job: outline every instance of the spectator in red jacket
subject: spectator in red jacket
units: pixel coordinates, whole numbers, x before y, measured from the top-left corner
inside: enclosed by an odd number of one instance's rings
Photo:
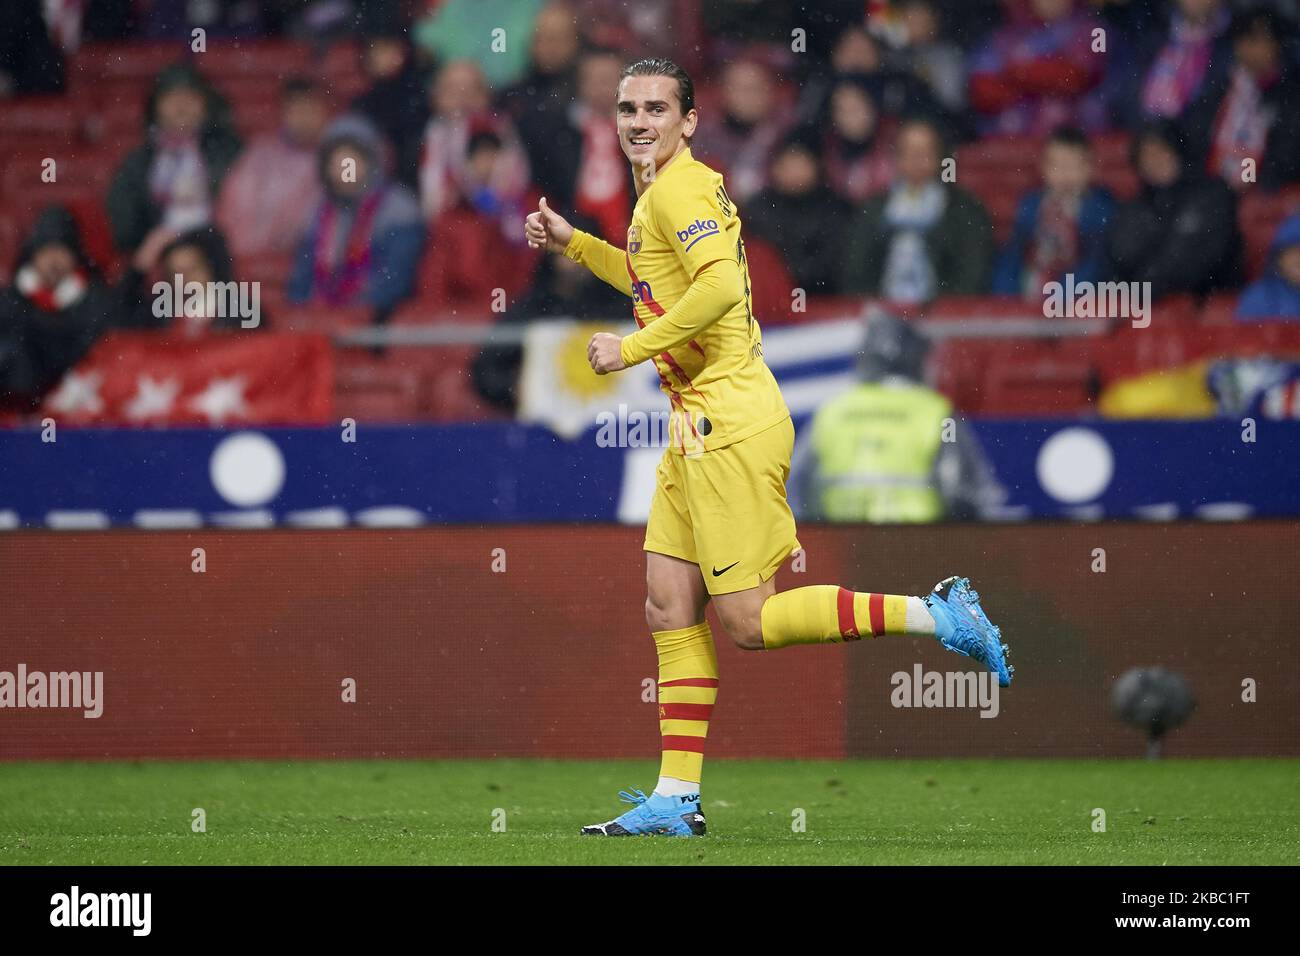
[[[996,32],[971,60],[970,102],[983,116],[982,133],[989,134],[1041,136],[1062,125],[1074,125],[1089,131],[1105,127],[1107,120],[1104,100],[1096,89],[1103,73],[1104,55],[1093,51],[1093,30],[1100,24],[1091,14],[1077,10],[1075,0],[1031,0],[1028,10]]]

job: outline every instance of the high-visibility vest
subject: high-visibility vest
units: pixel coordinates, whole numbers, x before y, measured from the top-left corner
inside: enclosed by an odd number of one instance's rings
[[[944,503],[933,482],[933,467],[943,436],[944,423],[952,414],[951,404],[941,395],[921,385],[886,386],[866,382],[826,402],[814,415],[811,438],[818,476],[817,490],[822,518],[829,521],[886,523],[935,521],[944,516]]]

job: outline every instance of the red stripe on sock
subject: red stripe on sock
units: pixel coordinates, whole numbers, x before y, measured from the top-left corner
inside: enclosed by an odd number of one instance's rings
[[[657,685],[662,688],[667,687],[712,687],[716,688],[719,684],[719,680],[712,678],[688,678],[662,682]]]
[[[676,719],[706,721],[711,720],[711,712],[714,705],[708,704],[682,703],[661,703],[660,708],[660,719]]]
[[[884,612],[884,595],[879,593],[870,593],[869,608],[870,623],[873,637],[879,637],[885,633]]]
[[[854,600],[853,592],[840,586],[837,595],[837,601],[838,623],[841,636],[844,640],[857,640],[861,637],[857,629],[853,609]]]
[[[662,739],[662,749],[698,753],[703,753],[705,738],[674,735],[664,735]]]

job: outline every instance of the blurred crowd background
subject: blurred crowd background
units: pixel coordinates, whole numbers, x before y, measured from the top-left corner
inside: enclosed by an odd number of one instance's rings
[[[1249,341],[1252,327],[1300,320],[1300,46],[1294,1],[1238,3],[1216,0],[836,0],[807,3],[693,0],[5,0],[0,26],[0,406],[22,421],[110,328],[256,336],[229,316],[157,317],[150,289],[158,277],[261,283],[261,329],[322,331],[337,336],[368,327],[484,327],[560,316],[627,321],[628,299],[569,262],[527,250],[520,222],[541,196],[576,224],[622,247],[635,196],[614,126],[614,98],[621,67],[645,55],[669,55],[695,76],[701,121],[692,152],[722,172],[743,220],[757,315],[766,327],[862,314],[864,303],[882,303],[898,314],[967,319],[1043,314],[1043,284],[1056,280],[1150,282],[1162,344],[1145,352],[1148,367],[1197,358],[1199,329],[1218,342]],[[337,390],[373,418],[449,420],[508,416],[515,406],[519,346],[468,344],[436,349],[338,346]],[[1098,399],[1099,354],[1010,338],[1001,359],[979,362],[947,396],[967,411],[1082,410]]]

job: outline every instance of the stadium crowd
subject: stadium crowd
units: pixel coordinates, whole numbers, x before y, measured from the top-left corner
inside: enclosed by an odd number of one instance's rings
[[[758,313],[766,322],[788,320],[794,290],[812,297],[864,296],[908,308],[953,296],[1001,295],[1040,305],[1048,281],[1148,281],[1155,297],[1232,295],[1240,323],[1300,318],[1300,60],[1294,3],[1215,0],[836,0],[800,5],[729,0],[376,0],[182,3],[178,0],[8,0],[0,14],[0,200],[0,403],[32,409],[107,328],[239,327],[230,317],[198,313],[160,320],[147,292],[155,279],[260,281],[265,309],[260,327],[296,327],[334,313],[362,323],[520,323],[547,316],[625,317],[628,300],[565,259],[542,259],[525,247],[520,221],[541,195],[579,226],[621,246],[636,195],[615,132],[612,97],[623,65],[643,55],[673,56],[696,75],[701,121],[692,152],[724,173],[743,220]],[[512,407],[519,349],[497,345],[473,353],[469,370],[480,397],[499,409]]]

